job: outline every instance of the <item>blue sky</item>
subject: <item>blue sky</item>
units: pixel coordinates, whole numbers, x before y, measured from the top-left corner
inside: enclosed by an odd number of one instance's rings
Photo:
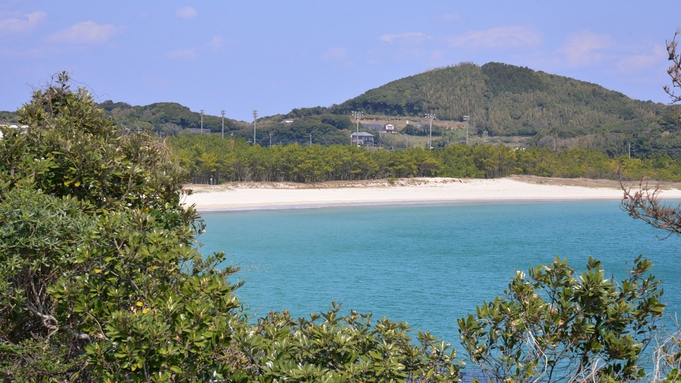
[[[224,108],[228,117],[251,122],[254,108],[263,116],[289,112],[292,108],[337,104],[393,80],[461,62],[483,64],[494,60],[596,83],[636,99],[669,102],[661,87],[668,82],[665,43],[680,25],[678,0],[640,1],[580,0],[452,1],[210,1],[54,1],[4,0],[0,6],[0,110],[14,110],[29,100],[32,89],[45,84],[52,74],[66,70],[101,101],[110,99],[140,105],[171,100],[215,116]]]

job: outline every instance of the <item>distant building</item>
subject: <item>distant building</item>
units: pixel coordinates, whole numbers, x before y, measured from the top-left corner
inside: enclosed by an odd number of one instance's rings
[[[396,130],[394,125],[389,123],[384,125],[380,124],[362,124],[362,125],[365,129],[374,130],[381,132],[390,133],[397,133],[397,130]]]
[[[374,144],[374,137],[372,134],[365,132],[353,132],[351,135],[351,144],[362,146],[373,146]]]

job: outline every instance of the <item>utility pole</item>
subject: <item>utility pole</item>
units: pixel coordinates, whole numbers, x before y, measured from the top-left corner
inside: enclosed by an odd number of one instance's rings
[[[312,146],[312,133],[310,133],[310,138],[309,145]]]
[[[465,123],[466,127],[466,145],[468,145],[469,126],[469,124],[470,117],[467,115],[466,115],[462,117]]]
[[[269,133],[269,145],[271,148],[272,144],[272,134],[273,134],[271,130]]]
[[[428,113],[424,116],[429,120],[429,131],[428,148],[430,149],[434,148],[432,146],[432,121],[437,117],[432,113]]]
[[[356,142],[358,147],[360,146],[359,141],[359,123],[363,115],[363,112],[359,111],[352,111],[353,120],[354,118],[356,121],[357,126],[356,137]]]
[[[222,127],[221,136],[224,140],[224,117],[226,112],[225,110],[221,110],[222,120]]]
[[[254,128],[253,145],[257,144],[256,143],[256,136],[257,122],[258,110],[253,110],[254,122]]]
[[[206,111],[202,110],[200,112],[201,116],[200,131],[201,134],[203,134],[203,122],[204,112]]]

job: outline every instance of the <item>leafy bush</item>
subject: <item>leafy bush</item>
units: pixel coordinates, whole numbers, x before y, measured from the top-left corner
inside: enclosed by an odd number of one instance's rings
[[[650,261],[638,257],[628,277],[619,284],[606,278],[599,261],[590,258],[585,272],[577,277],[565,260],[555,259],[552,265],[535,267],[529,270],[529,277],[518,271],[503,296],[476,308],[476,312],[458,320],[462,343],[469,358],[490,380],[535,381],[548,382],[606,380],[629,381],[644,377],[646,372],[638,362],[656,329],[656,321],[665,309],[660,300],[662,293],[654,276],[647,275],[652,265]]]

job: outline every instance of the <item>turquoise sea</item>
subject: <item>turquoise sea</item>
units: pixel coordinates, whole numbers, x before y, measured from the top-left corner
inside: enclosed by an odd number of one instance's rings
[[[413,328],[428,331],[458,347],[457,318],[475,312],[476,306],[501,294],[516,270],[527,270],[530,266],[550,263],[556,255],[568,258],[572,268],[582,271],[590,255],[603,261],[606,274],[621,280],[638,255],[643,254],[654,262],[653,274],[663,281],[668,314],[681,313],[681,239],[675,236],[661,241],[666,234],[630,217],[619,208],[618,202],[563,202],[555,203],[480,204],[476,205],[364,206],[359,207],[231,212],[203,212],[207,230],[199,239],[203,244],[202,253],[223,250],[230,256],[230,262],[244,269],[233,279],[247,281],[236,293],[250,308],[253,315],[262,316],[271,310],[288,309],[296,318],[325,310],[334,301],[341,302],[345,308],[408,322]]]

